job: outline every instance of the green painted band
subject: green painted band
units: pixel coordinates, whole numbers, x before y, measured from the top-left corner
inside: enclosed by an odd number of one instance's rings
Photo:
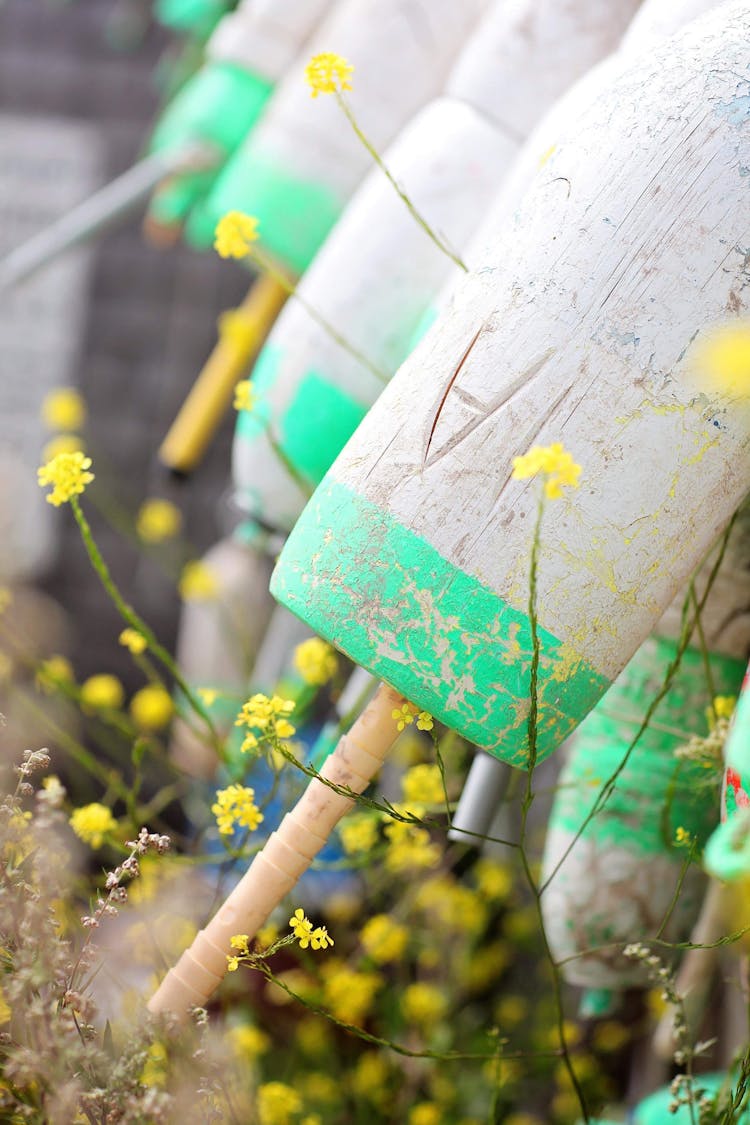
[[[220,176],[205,205],[206,219],[215,225],[222,216],[231,210],[239,210],[258,218],[261,248],[275,260],[298,276],[304,272],[341,214],[345,201],[339,198],[323,183],[307,182],[298,178],[291,169],[286,169],[262,158],[251,141],[237,151]]]
[[[276,598],[356,662],[398,689],[404,696],[497,757],[518,767],[528,760],[528,722],[532,643],[528,616],[510,605],[486,586],[445,560],[432,546],[370,502],[328,476],[317,490],[288,540],[272,578],[271,589]],[[608,688],[610,682],[554,636],[540,627],[537,753],[539,761],[554,751]]]
[[[705,713],[714,693],[733,694],[740,684],[744,668],[742,661],[717,654],[709,656],[712,683],[709,688],[703,655],[690,647],[684,652],[670,688],[632,750],[604,809],[589,822],[583,834],[587,839],[624,848],[645,856],[672,853],[677,830],[682,827],[703,847],[718,818],[719,779],[715,769],[707,769],[702,763],[675,757],[675,750],[693,735],[705,735],[708,729]],[[603,783],[615,772],[638,731],[649,707],[663,685],[669,666],[678,651],[675,643],[667,638],[649,637],[595,709],[582,724],[560,780],[551,818],[552,825],[576,833],[597,799]]]
[[[253,373],[253,386],[260,401],[256,410],[239,412],[236,431],[238,439],[251,445],[257,442],[271,423],[273,427],[273,436],[288,463],[309,482],[317,486],[366,413],[368,408],[313,370],[302,376],[291,402],[285,411],[270,417],[270,411],[262,400],[276,382],[283,356],[282,349],[269,344],[260,354]],[[282,463],[281,471],[287,471]]]

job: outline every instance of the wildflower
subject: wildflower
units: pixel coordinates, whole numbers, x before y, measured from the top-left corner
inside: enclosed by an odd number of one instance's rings
[[[339,835],[345,852],[350,855],[358,853],[368,852],[376,845],[378,838],[378,822],[375,816],[365,813],[359,813],[348,816],[339,827]]]
[[[678,846],[689,846],[692,839],[690,832],[681,826],[678,826],[675,833],[675,844]]]
[[[249,253],[250,244],[258,240],[258,219],[239,211],[231,211],[224,215],[216,225],[214,246],[218,254],[223,258],[230,258],[242,259]]]
[[[440,848],[431,842],[429,831],[414,825],[399,821],[394,821],[386,826],[384,832],[390,843],[385,860],[386,868],[394,874],[406,874],[411,870],[427,869],[435,866],[440,861]]]
[[[264,819],[263,815],[255,803],[255,793],[253,789],[238,784],[234,784],[223,790],[217,790],[216,796],[217,800],[211,807],[212,812],[216,817],[220,835],[232,835],[237,827],[246,828],[251,831],[255,830]]]
[[[159,1042],[154,1042],[149,1046],[146,1061],[140,1075],[140,1082],[145,1086],[156,1087],[165,1086],[167,1078],[167,1065],[168,1057],[165,1045]]]
[[[95,850],[100,848],[106,836],[117,828],[117,822],[108,807],[98,803],[93,803],[74,810],[70,818],[69,822],[74,832],[84,843],[88,844]]]
[[[297,908],[289,921],[289,925],[293,932],[294,937],[298,940],[301,948],[306,950],[310,945],[315,950],[327,948],[335,943],[328,933],[326,927],[313,928],[312,922],[306,917],[302,908]]]
[[[311,95],[314,99],[320,94],[338,93],[352,89],[350,78],[354,70],[353,65],[340,55],[330,52],[324,52],[313,56],[305,69],[305,77],[311,90]]]
[[[252,732],[257,729],[264,737],[288,738],[294,735],[295,729],[285,716],[291,714],[295,707],[294,701],[285,700],[278,696],[269,697],[259,692],[244,704],[235,722],[235,726],[245,726],[249,729],[241,748],[242,752],[254,749],[258,744],[258,738]]]
[[[86,408],[84,400],[78,391],[70,387],[62,387],[49,392],[43,400],[41,409],[42,419],[48,429],[64,431],[77,430],[82,427],[86,419]]]
[[[82,494],[89,483],[94,480],[94,475],[88,471],[92,463],[90,458],[84,456],[81,451],[70,453],[61,453],[38,469],[38,482],[41,488],[52,484],[53,490],[46,498],[48,502],[57,507],[70,500],[74,496]]]
[[[98,709],[104,708],[117,709],[122,706],[125,694],[123,687],[118,678],[110,674],[99,674],[88,678],[81,686],[80,693],[80,703],[86,707]]]
[[[253,410],[257,401],[252,383],[250,379],[240,380],[235,386],[234,391],[234,400],[233,405],[235,410],[249,412]]]
[[[439,767],[434,764],[420,764],[414,766],[405,773],[402,780],[402,791],[405,800],[422,802],[427,805],[432,805],[442,802],[444,798],[443,784]]]
[[[326,642],[320,638],[314,637],[299,644],[294,651],[294,665],[307,685],[321,686],[331,680],[336,673],[338,666],[338,661],[334,649]]]
[[[487,857],[482,857],[477,861],[473,872],[479,894],[488,902],[501,902],[507,898],[513,886],[513,877],[510,869],[505,865]]]
[[[414,721],[414,713],[410,703],[405,703],[400,707],[392,710],[392,719],[396,722],[399,733],[404,730],[406,726],[411,725]]]
[[[302,1100],[293,1088],[281,1082],[271,1082],[259,1086],[257,1093],[257,1108],[259,1125],[289,1125],[293,1116],[300,1112],[302,1108]]]
[[[710,730],[714,730],[718,721],[731,719],[737,701],[736,696],[720,696],[713,697],[712,704],[706,708],[705,712],[708,724]]]
[[[319,1058],[331,1049],[329,1025],[322,1017],[310,1016],[299,1021],[296,1026],[295,1033],[295,1039],[304,1055],[313,1058]]]
[[[73,683],[74,677],[72,666],[66,658],[60,655],[55,655],[38,664],[35,681],[38,688],[47,694],[54,692],[62,683]]]
[[[216,701],[220,694],[218,690],[211,688],[198,688],[196,691],[197,696],[206,707],[211,707]]]
[[[533,446],[524,456],[514,457],[512,479],[521,480],[534,476],[541,471],[545,477],[544,491],[547,498],[554,499],[561,497],[563,485],[574,488],[580,487],[578,479],[581,472],[581,466],[574,462],[571,454],[565,450],[561,443],[554,443],[549,447]]]
[[[136,530],[140,539],[149,543],[159,543],[175,536],[180,531],[182,524],[182,516],[180,510],[170,501],[160,498],[149,498],[142,503],[136,517]]]
[[[136,692],[131,699],[129,708],[131,716],[138,727],[147,731],[154,731],[161,730],[169,724],[174,712],[174,706],[170,693],[160,684],[155,683],[147,685]]]
[[[251,1025],[244,1025],[230,1028],[227,1034],[233,1053],[239,1061],[252,1062],[269,1050],[271,1043],[270,1039],[261,1029]]]
[[[360,1097],[377,1102],[382,1101],[390,1072],[387,1061],[379,1051],[365,1051],[359,1058],[351,1076],[351,1083],[354,1093]]]
[[[426,711],[420,711],[416,718],[416,725],[418,729],[427,732],[432,731],[434,726],[434,720],[432,715]]]
[[[327,963],[323,971],[324,983],[324,1000],[337,1020],[355,1025],[359,1025],[369,1013],[376,993],[382,986],[383,982],[379,974],[359,972],[339,961],[332,960]]]
[[[726,395],[747,396],[750,392],[750,321],[744,319],[713,328],[704,338],[697,341],[691,356],[691,365],[695,373],[708,384],[710,389]]]
[[[421,1102],[412,1107],[409,1113],[408,1121],[408,1125],[439,1125],[443,1119],[442,1115],[442,1111],[438,1105],[433,1102]]]
[[[401,998],[401,1007],[406,1020],[410,1023],[425,1027],[432,1025],[443,1017],[447,1008],[447,1002],[443,993],[433,985],[423,982],[417,982],[406,987]]]
[[[334,942],[328,933],[326,927],[316,927],[313,931],[310,937],[310,943],[313,950],[326,949],[333,946]],[[306,945],[302,939],[300,943],[301,948],[306,948]]]
[[[70,434],[61,434],[54,437],[44,445],[42,452],[42,459],[44,463],[51,461],[60,454],[66,453],[85,452],[85,446],[81,438],[76,435]]]
[[[147,646],[146,638],[138,630],[131,628],[126,628],[119,635],[119,643],[128,649],[133,655],[138,655],[144,652]]]
[[[178,588],[181,598],[185,601],[202,601],[215,599],[219,591],[218,581],[215,575],[207,565],[202,560],[193,560],[184,565],[179,581]]]
[[[261,949],[266,949],[272,945],[278,940],[280,935],[279,928],[275,923],[268,923],[256,932],[256,941]]]
[[[395,922],[386,914],[372,916],[364,926],[361,935],[361,942],[364,949],[376,963],[383,964],[401,959],[408,942],[408,932],[405,927]]]

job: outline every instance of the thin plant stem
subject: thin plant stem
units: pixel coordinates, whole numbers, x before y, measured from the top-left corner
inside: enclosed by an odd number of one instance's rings
[[[202,705],[182,676],[174,660],[166,649],[162,646],[149,626],[124,599],[116,585],[104,560],[95,542],[89,525],[76,496],[71,496],[70,503],[91,563],[109,597],[125,621],[145,637],[149,649],[166,667],[195,712],[206,724],[217,752],[222,750],[220,737],[207,710]]]
[[[468,268],[461,258],[451,248],[444,239],[439,236],[417,209],[408,195],[395,179],[375,147],[366,136],[361,129],[350,106],[340,91],[336,91],[336,96],[338,103],[358,138],[403,202],[414,219],[441,252],[447,255],[464,273],[468,273]]]

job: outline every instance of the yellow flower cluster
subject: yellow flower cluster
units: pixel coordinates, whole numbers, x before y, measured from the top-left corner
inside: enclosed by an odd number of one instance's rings
[[[44,424],[51,430],[68,431],[80,429],[86,419],[86,405],[80,393],[72,387],[62,387],[49,392],[43,400],[41,411]]]
[[[417,982],[406,987],[401,998],[401,1008],[407,1021],[418,1026],[427,1027],[439,1021],[445,1014],[447,1007],[447,1000],[442,991],[430,984],[423,982]]]
[[[109,674],[98,674],[88,678],[81,686],[80,693],[80,702],[85,707],[97,709],[107,708],[116,710],[122,706],[125,696],[124,689],[120,681],[116,676]]]
[[[290,700],[285,700],[278,696],[269,697],[259,692],[244,704],[235,723],[236,726],[246,726],[248,730],[241,747],[241,752],[247,752],[256,748],[259,744],[259,740],[254,731],[258,731],[263,738],[288,738],[294,736],[295,728],[286,717],[292,713],[296,704]]]
[[[174,713],[174,705],[170,694],[161,684],[153,683],[142,688],[133,695],[130,704],[130,713],[136,725],[144,731],[159,731],[168,725]]]
[[[117,828],[117,823],[109,808],[99,803],[93,803],[74,810],[69,821],[73,830],[80,839],[94,849],[98,849],[103,843],[106,836]]]
[[[473,872],[478,892],[485,901],[492,902],[500,902],[506,900],[513,886],[513,876],[508,866],[488,857],[482,857],[475,865]]]
[[[718,720],[731,720],[737,701],[736,696],[724,696],[720,695],[714,697],[711,705],[705,711],[709,729],[713,730]]]
[[[416,825],[400,821],[393,821],[385,826],[384,832],[390,843],[385,859],[386,869],[394,874],[406,874],[411,871],[428,869],[437,865],[440,859],[440,847],[431,842],[429,831]],[[410,810],[417,816],[421,816],[425,810],[415,807]]]
[[[219,833],[223,835],[232,835],[236,828],[240,827],[255,830],[264,819],[263,815],[255,803],[255,793],[253,789],[239,784],[233,784],[225,789],[217,790],[216,801],[211,807],[211,812],[216,816]]]
[[[311,946],[313,950],[326,949],[335,943],[328,933],[326,927],[313,927],[312,923],[306,916],[302,908],[297,908],[289,921],[289,925],[301,948],[306,949]]]
[[[246,1062],[253,1062],[261,1055],[269,1050],[271,1042],[268,1036],[257,1027],[250,1025],[241,1025],[229,1029],[227,1036],[234,1054],[238,1060]]]
[[[184,565],[177,588],[183,601],[202,601],[211,600],[217,597],[219,590],[217,578],[211,569],[202,560],[193,560]]]
[[[233,405],[235,410],[250,412],[256,407],[257,401],[253,385],[251,379],[245,379],[238,382],[234,388],[234,400]]]
[[[334,649],[326,642],[320,638],[314,637],[299,644],[294,651],[294,665],[305,683],[314,686],[322,686],[332,679],[338,669],[338,661]]]
[[[374,847],[378,840],[379,828],[377,817],[367,813],[357,813],[347,817],[342,823],[339,829],[339,834],[344,851],[349,855],[368,852]]]
[[[361,934],[361,943],[367,954],[378,964],[383,964],[399,960],[405,951],[408,941],[408,930],[403,926],[395,922],[386,914],[379,914],[370,918],[363,928]]]
[[[404,799],[409,802],[419,802],[429,806],[445,802],[442,778],[439,767],[435,764],[418,764],[409,769],[402,778],[402,790]]]
[[[35,681],[39,689],[48,694],[52,693],[58,689],[61,683],[73,683],[74,679],[73,669],[69,661],[61,655],[54,655],[38,665]]]
[[[53,490],[46,498],[48,502],[57,507],[66,502],[70,501],[72,497],[83,493],[87,485],[94,480],[94,475],[88,471],[93,463],[81,451],[69,453],[60,453],[50,461],[38,469],[38,482],[41,487],[52,485]]]
[[[433,730],[434,722],[433,718],[428,711],[418,711],[416,707],[410,703],[406,702],[400,707],[392,710],[392,717],[397,725],[397,730],[400,732],[416,721],[416,726],[419,730],[428,731]]]
[[[379,1052],[373,1050],[364,1052],[359,1058],[351,1076],[351,1085],[355,1094],[378,1104],[382,1102],[387,1085],[390,1071],[386,1058]]]
[[[254,217],[239,211],[231,211],[224,215],[216,225],[214,246],[218,254],[223,258],[229,258],[242,259],[248,254],[251,244],[258,240],[258,220]]]
[[[290,1125],[292,1118],[302,1110],[302,1100],[294,1089],[283,1083],[275,1081],[260,1085],[257,1092],[257,1114],[259,1125]]]
[[[357,1026],[361,1024],[370,1011],[376,994],[383,984],[382,978],[378,974],[357,971],[340,961],[329,961],[323,969],[324,987],[324,1001],[336,1019]]]
[[[486,925],[488,916],[487,907],[478,893],[460,883],[448,873],[439,873],[421,883],[413,897],[416,908],[430,915],[432,922],[452,931],[457,931],[473,935],[480,933]]]
[[[162,498],[149,498],[141,504],[136,519],[136,531],[141,540],[150,543],[160,543],[178,534],[182,525],[182,516],[180,511],[172,502]]]
[[[330,52],[324,52],[313,56],[305,69],[305,77],[311,91],[311,95],[314,99],[320,94],[329,94],[352,90],[350,79],[354,71],[353,65],[340,55]]]
[[[561,443],[554,443],[549,447],[534,446],[524,455],[514,458],[512,478],[518,480],[530,478],[541,472],[545,477],[544,491],[547,498],[554,499],[562,497],[562,486],[575,488],[579,487],[579,477],[581,473],[581,466],[574,462],[571,454],[565,450]]]
[[[144,652],[147,646],[146,638],[137,630],[133,628],[126,628],[119,634],[119,643],[129,650],[133,655],[138,655]]]
[[[243,957],[249,956],[250,952],[249,945],[250,939],[248,935],[240,934],[234,935],[230,938],[230,946],[237,952],[233,955],[227,955],[227,972],[233,972],[237,970]]]

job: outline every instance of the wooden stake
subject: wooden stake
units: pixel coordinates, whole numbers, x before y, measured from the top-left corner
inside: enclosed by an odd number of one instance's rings
[[[334,826],[355,804],[354,799],[339,793],[316,778],[312,780],[295,807],[283,820],[215,916],[199,934],[164,980],[147,1006],[152,1013],[171,1011],[178,1015],[186,1013],[190,1006],[204,1006],[225,975],[231,936],[242,934],[253,937],[279,903],[294,887],[315,856],[324,846]],[[348,733],[342,737],[319,774],[328,781],[358,793],[364,792],[380,768],[398,733],[391,711],[404,705],[404,697],[384,683]]]

